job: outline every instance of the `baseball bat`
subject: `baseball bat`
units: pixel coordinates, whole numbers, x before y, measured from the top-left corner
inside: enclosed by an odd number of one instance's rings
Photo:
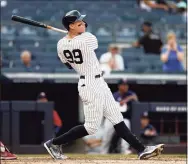
[[[12,18],[10,18],[14,21],[19,22],[30,25],[38,27],[45,28],[59,32],[63,33],[67,33],[67,31],[56,28],[45,24],[41,22],[36,21],[22,17],[16,15],[12,15]]]

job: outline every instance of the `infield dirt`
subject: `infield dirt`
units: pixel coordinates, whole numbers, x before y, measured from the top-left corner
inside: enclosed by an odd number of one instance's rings
[[[6,160],[1,161],[2,164],[185,164],[186,162],[186,156],[166,155],[162,155],[151,160],[146,160],[142,161],[137,159],[136,156],[132,155],[131,156],[115,155],[98,156],[94,155],[68,155],[69,159],[63,160],[55,160],[51,159],[51,157],[45,155],[41,156],[29,155],[24,155],[22,156],[18,156],[18,159],[16,160],[10,160],[4,161]]]

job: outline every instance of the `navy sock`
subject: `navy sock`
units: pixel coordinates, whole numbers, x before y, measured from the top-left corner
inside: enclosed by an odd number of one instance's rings
[[[53,139],[52,143],[56,145],[60,145],[65,144],[72,141],[83,137],[87,135],[88,135],[88,133],[83,125],[79,125],[79,126],[74,127],[64,134],[59,136],[60,137],[57,137]]]
[[[127,127],[123,121],[115,125],[114,126],[115,129],[117,134],[118,135],[130,144],[133,148],[139,152],[142,152],[145,148],[145,147],[137,137],[133,134],[131,132]]]

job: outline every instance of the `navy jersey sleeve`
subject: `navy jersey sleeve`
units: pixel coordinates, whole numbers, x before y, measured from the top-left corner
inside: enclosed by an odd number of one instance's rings
[[[127,96],[137,95],[136,94],[136,93],[130,90],[127,92]]]
[[[114,92],[116,93],[113,93],[113,96],[116,101],[117,101],[118,96],[118,92]]]

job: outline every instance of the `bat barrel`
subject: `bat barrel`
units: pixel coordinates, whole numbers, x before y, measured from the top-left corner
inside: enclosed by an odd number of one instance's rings
[[[14,16],[13,14],[11,19],[14,21],[20,22],[26,24],[27,24],[38,27],[47,28],[47,25],[43,24],[44,23],[39,22],[29,19],[15,15]]]
[[[67,31],[63,30],[50,26],[47,25],[41,22],[39,22],[29,19],[15,15],[14,16],[13,14],[11,19],[14,21],[19,22],[30,25],[34,26],[39,27],[50,29],[58,32],[67,33]]]

